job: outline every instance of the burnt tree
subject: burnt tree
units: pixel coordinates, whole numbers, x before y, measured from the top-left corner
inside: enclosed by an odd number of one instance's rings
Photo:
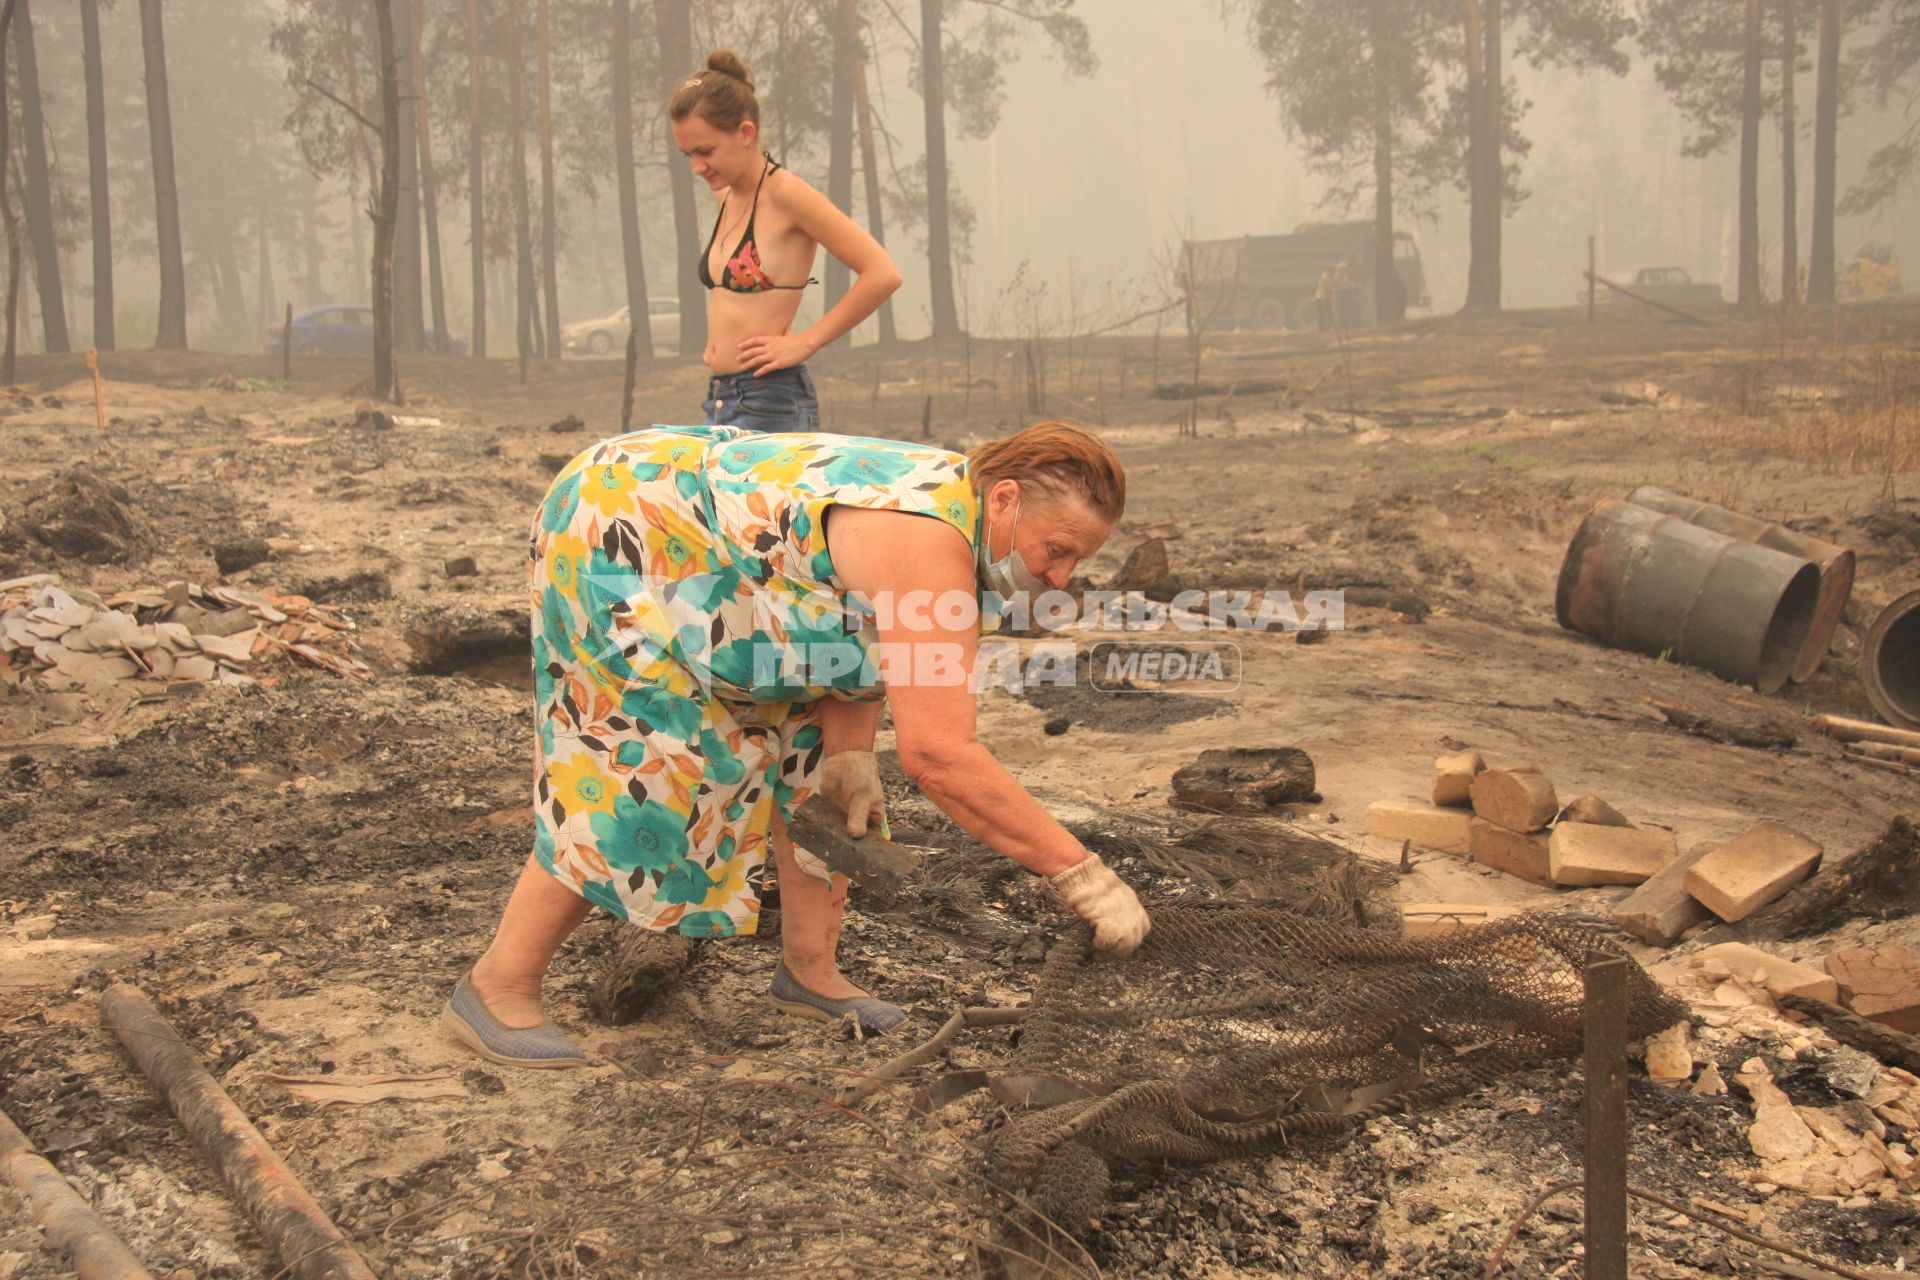
[[[1836,299],[1836,277],[1835,214],[1837,202],[1837,125],[1839,113],[1839,95],[1842,0],[1820,0],[1816,64],[1815,107],[1813,155],[1813,194],[1806,301],[1831,305]]]
[[[635,182],[633,115],[631,0],[612,0],[612,35],[610,81],[610,108],[615,157],[615,180],[619,204],[624,274],[632,341],[640,358],[650,359],[654,356]]]
[[[921,86],[924,103],[927,237],[932,335],[936,341],[957,336],[960,330],[955,293],[951,236],[951,214],[946,139],[942,0],[920,0]]]
[[[1737,304],[1744,309],[1758,308],[1762,303],[1760,278],[1758,174],[1762,102],[1762,72],[1763,50],[1760,0],[1745,0],[1744,68],[1741,118],[1738,221],[1739,227]]]
[[[106,133],[104,79],[98,0],[81,0],[80,8],[87,118],[92,259],[93,319],[93,345],[102,351],[115,349],[115,339],[111,211]]]
[[[187,343],[185,272],[167,76],[162,0],[140,0],[147,105],[156,214],[156,235],[160,274],[159,316],[154,347],[161,349],[186,349]]]
[[[551,41],[549,0],[537,0],[537,29],[538,120],[542,193],[540,267],[545,313],[544,335],[541,343],[543,355],[550,360],[560,357],[560,325],[557,277],[557,206],[551,102]]]
[[[884,215],[874,129],[865,70],[864,43],[860,55],[853,68],[853,86],[857,135],[859,143],[869,231],[880,245],[885,246]],[[898,340],[891,296],[881,306],[878,314],[880,342],[890,344]],[[842,24],[857,34],[859,27],[858,0],[840,0]]]
[[[481,63],[478,0],[467,0],[468,86],[468,178],[470,257],[472,310],[470,350],[473,359],[484,360],[487,353],[487,295],[482,126],[480,88]]]
[[[1782,0],[1782,71],[1780,99],[1782,208],[1781,253],[1781,300],[1791,306],[1799,302],[1798,255],[1797,183],[1795,83],[1799,50],[1799,34],[1795,0]]]
[[[848,22],[845,7],[829,0],[821,6],[822,19],[831,35],[833,55],[828,137],[827,199],[843,212],[851,213],[853,198],[853,158],[855,121],[853,81],[860,57],[858,28]],[[846,265],[830,254],[824,267],[824,308],[829,310],[847,293],[851,277]]]
[[[394,269],[396,224],[399,210],[402,167],[401,121],[402,117],[397,48],[393,8],[395,0],[370,0],[374,11],[380,79],[380,123],[381,158],[380,181],[370,209],[374,226],[372,261],[372,299],[374,315],[374,364],[373,397],[382,400],[398,400],[398,382],[394,364],[396,315]]]
[[[416,70],[418,163],[425,235],[427,280],[431,311],[434,349],[445,354],[449,347],[437,204],[437,179],[433,169],[429,101],[425,90],[424,35],[424,16],[427,0],[414,0],[410,41],[412,62]]]
[[[419,92],[418,71],[411,50],[412,10],[417,0],[391,0],[395,39],[394,51],[395,73],[402,107],[399,122],[399,175],[397,217],[394,233],[393,257],[396,348],[408,352],[419,351],[424,344],[425,320],[422,291],[420,198],[416,113],[410,105]]]
[[[697,275],[698,261],[704,242],[689,165],[672,156],[669,142],[669,175],[674,215],[680,326],[679,350],[683,357],[704,351],[708,338],[704,290]],[[653,0],[661,59],[667,80],[660,98],[664,102],[692,66],[690,0]]]
[[[70,350],[52,198],[52,183],[34,38],[30,0],[21,0],[13,23],[13,45],[19,81],[20,124],[22,135],[25,221],[33,255],[45,351],[61,354]]]

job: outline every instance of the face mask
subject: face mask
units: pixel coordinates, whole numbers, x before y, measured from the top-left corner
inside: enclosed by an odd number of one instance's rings
[[[1048,584],[1029,570],[1016,544],[1019,507],[1017,500],[1007,556],[989,562],[990,540],[984,527],[976,555],[980,583],[985,589],[997,595],[1004,601],[1010,601],[1022,594],[1031,599],[1048,590]]]

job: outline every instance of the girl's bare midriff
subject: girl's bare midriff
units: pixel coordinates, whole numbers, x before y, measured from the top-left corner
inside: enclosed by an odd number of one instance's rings
[[[704,355],[705,363],[714,374],[725,374],[739,371],[744,367],[738,355],[739,343],[751,337],[786,334],[798,312],[802,293],[798,291],[755,294],[739,294],[720,289],[709,290],[708,315],[709,336]]]
[[[781,289],[758,293],[740,293],[721,288],[708,290],[708,343],[702,358],[715,374],[736,373],[745,367],[738,353],[739,343],[753,337],[789,334],[806,289]],[[755,214],[755,239],[764,269],[774,282],[797,285],[812,276],[817,243],[773,208],[772,192],[787,175],[777,170],[769,174]],[[744,229],[744,218],[731,201],[721,217],[721,230],[710,249],[708,266],[714,280],[719,281]]]

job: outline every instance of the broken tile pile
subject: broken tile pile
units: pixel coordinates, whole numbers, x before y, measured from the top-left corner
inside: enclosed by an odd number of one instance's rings
[[[1763,1195],[1785,1187],[1863,1207],[1871,1196],[1886,1199],[1920,1192],[1920,1160],[1910,1144],[1920,1129],[1920,1078],[1834,1041],[1821,1026],[1797,1023],[1774,1002],[1786,993],[1831,1000],[1837,983],[1828,973],[1735,942],[1707,948],[1683,961],[1661,962],[1648,970],[1660,983],[1689,1001],[1700,1025],[1690,1033],[1684,1022],[1646,1043],[1646,1070],[1653,1081],[1705,1095],[1737,1091],[1749,1098],[1754,1113],[1747,1140],[1760,1166],[1741,1175]],[[1822,1074],[1827,1093],[1844,1100],[1834,1106],[1796,1105],[1776,1081],[1777,1073],[1801,1074],[1811,1065]],[[1746,1056],[1728,1081],[1713,1060],[1730,1061],[1736,1043],[1767,1045],[1766,1056]]]
[[[1763,823],[1727,844],[1698,846],[1681,857],[1672,831],[1657,827],[1639,828],[1598,796],[1584,795],[1561,807],[1552,782],[1535,766],[1521,764],[1489,769],[1478,752],[1465,751],[1436,758],[1430,787],[1431,803],[1380,801],[1368,806],[1365,833],[1428,851],[1451,854],[1546,887],[1638,886],[1610,912],[1613,922],[1650,945],[1670,945],[1689,930],[1714,918],[1731,923],[1741,921],[1811,875],[1820,862],[1821,847],[1774,823]],[[1437,919],[1446,919],[1448,904],[1419,904]]]
[[[126,592],[104,598],[80,587],[63,588],[45,574],[0,583],[0,680],[55,691],[102,692],[124,683],[139,693],[162,693],[179,684],[246,684],[254,682],[261,667],[274,659],[288,659],[343,675],[365,676],[370,669],[354,655],[353,622],[300,596],[277,596],[228,587],[174,581],[162,589]]]

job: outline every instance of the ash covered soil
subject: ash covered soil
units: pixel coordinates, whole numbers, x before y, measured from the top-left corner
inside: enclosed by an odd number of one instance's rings
[[[78,358],[30,357],[0,406],[0,579],[45,572],[104,596],[184,580],[308,598],[352,618],[367,679],[275,664],[255,684],[139,692],[0,686],[0,1103],[159,1276],[272,1276],[281,1266],[98,1019],[99,992],[117,980],[147,991],[369,1258],[394,1277],[670,1273],[761,1268],[969,1275],[996,1271],[1005,1220],[978,1158],[994,1105],[974,1099],[916,1118],[901,1091],[854,1113],[821,1101],[968,1006],[1020,1004],[1068,924],[1019,876],[985,876],[983,893],[853,902],[842,950],[850,974],[913,1012],[907,1029],[867,1043],[774,1013],[762,996],[778,952],[772,938],[706,944],[637,1022],[602,1025],[591,1000],[622,939],[608,922],[585,927],[552,972],[549,1008],[597,1057],[581,1072],[523,1072],[482,1063],[445,1038],[436,1021],[447,991],[484,944],[531,840],[524,531],[552,472],[618,424],[618,364],[568,361],[515,386],[505,367],[416,359],[399,423],[368,416],[346,361],[300,365],[290,387],[260,358],[109,355],[103,437]],[[929,396],[934,442],[965,446],[1050,415],[1100,428],[1129,466],[1129,515],[1086,575],[1104,584],[1143,538],[1164,538],[1175,583],[1199,589],[1346,590],[1346,628],[1307,645],[1290,634],[1206,633],[1236,643],[1239,683],[982,695],[981,737],[1061,816],[1123,835],[1166,833],[1173,772],[1209,746],[1299,746],[1314,756],[1322,799],[1271,818],[1397,866],[1358,832],[1368,802],[1423,796],[1433,756],[1460,747],[1541,767],[1567,797],[1591,790],[1691,847],[1773,819],[1822,843],[1830,868],[1920,801],[1913,781],[1854,765],[1803,722],[1807,712],[1871,715],[1853,667],[1873,611],[1920,580],[1920,482],[1873,433],[1919,374],[1920,309],[1889,306],[1783,338],[1778,325],[1579,324],[1562,314],[1419,323],[1342,344],[1282,334],[1221,335],[1206,351],[1197,437],[1177,434],[1184,402],[1153,395],[1183,374],[1146,339],[1101,339],[1051,353],[1044,415],[1029,415],[1019,346],[977,342],[970,353],[844,351],[816,366],[830,430],[917,438]],[[1581,1170],[1579,1068],[1551,1062],[1429,1111],[1372,1120],[1345,1139],[1250,1162],[1118,1169],[1101,1218],[1060,1269],[1123,1275],[1477,1276],[1532,1193]],[[1647,482],[1792,524],[1860,553],[1856,601],[1820,674],[1771,698],[1561,631],[1552,594],[1566,540],[1591,504]],[[1635,1065],[1629,1096],[1633,1180],[1683,1204],[1701,1196],[1807,1248],[1869,1268],[1920,1260],[1920,1217],[1912,1194],[1813,1197],[1756,1184],[1749,1099],[1657,1087]],[[1601,911],[1621,890],[1554,892],[1431,856],[1398,877],[1398,898]],[[1749,1274],[1746,1247],[1661,1210],[1634,1208],[1633,1265],[1646,1277]],[[1546,1203],[1509,1249],[1506,1275],[1578,1272],[1578,1198]],[[1817,1102],[1820,1049],[1726,1037],[1695,1049],[1731,1077],[1761,1056],[1797,1102]],[[0,1188],[0,1276],[54,1277],[67,1269]],[[673,366],[640,376],[635,420],[697,418],[703,371]],[[427,1076],[418,1096],[330,1103],[285,1078]],[[1795,941],[1785,952],[1815,958],[1840,944],[1911,943],[1918,929],[1898,918]],[[1006,1029],[967,1032],[942,1064],[993,1069],[1011,1058]],[[1790,745],[1758,750],[1683,731],[1661,706]],[[894,825],[940,837],[944,821],[894,777]],[[1150,898],[1206,893],[1172,872],[1114,857]],[[238,542],[264,544],[267,559],[223,576],[215,557]]]

